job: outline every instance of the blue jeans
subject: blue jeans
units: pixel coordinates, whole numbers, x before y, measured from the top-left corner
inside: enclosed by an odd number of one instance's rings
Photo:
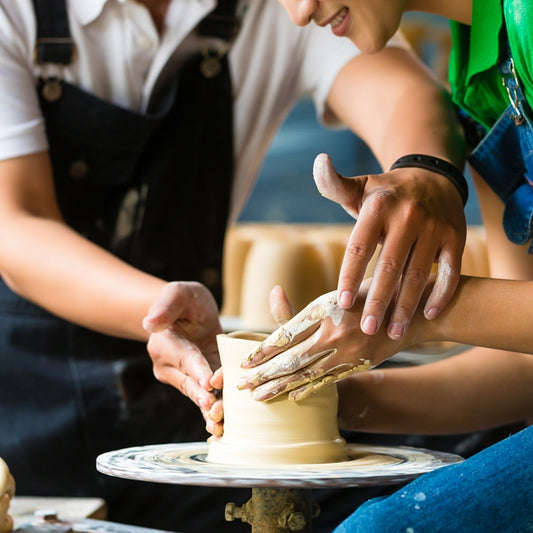
[[[336,529],[333,533],[437,533],[441,532],[468,533],[518,533],[533,532],[533,425],[505,439],[460,463],[444,467],[421,476],[390,496],[370,500],[361,506]]]

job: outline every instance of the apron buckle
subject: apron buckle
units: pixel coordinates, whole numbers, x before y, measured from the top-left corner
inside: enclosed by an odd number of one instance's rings
[[[225,50],[221,47],[217,50],[204,46],[202,49],[202,54],[203,58],[200,64],[200,68],[201,72],[205,78],[210,79],[216,77],[220,72],[222,67],[220,61],[225,54],[227,50]]]
[[[505,62],[504,69],[499,69],[502,77],[502,83],[506,90],[509,98],[510,103],[516,113],[511,117],[516,126],[521,126],[524,122],[524,118],[519,107],[519,103],[521,99],[521,90],[517,75],[515,70],[513,57],[511,57]]]
[[[47,78],[41,90],[43,97],[49,102],[54,102],[60,99],[63,93],[63,89],[60,81],[56,78]]]

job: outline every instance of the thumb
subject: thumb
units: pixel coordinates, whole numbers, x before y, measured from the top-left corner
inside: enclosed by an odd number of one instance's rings
[[[313,176],[317,187],[322,196],[341,205],[352,217],[357,218],[359,213],[360,206],[365,184],[367,180],[367,176],[346,178],[336,172],[329,156],[323,153],[318,155],[315,159],[313,169]]]
[[[274,319],[280,326],[287,322],[295,315],[292,307],[285,292],[281,286],[277,285],[271,291],[269,295],[270,312]]]

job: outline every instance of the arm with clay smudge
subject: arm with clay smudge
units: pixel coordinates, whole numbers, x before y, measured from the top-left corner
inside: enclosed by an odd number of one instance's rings
[[[367,336],[358,328],[363,303],[356,304],[351,310],[340,310],[335,292],[321,296],[273,333],[245,358],[241,366],[250,369],[238,384],[242,388],[252,388],[256,399],[265,400],[287,391],[294,400],[302,399],[322,384],[343,379],[354,373],[369,370],[399,351],[421,342],[447,341],[525,353],[533,353],[533,336],[529,322],[533,307],[533,281],[502,280],[461,276],[458,288],[451,303],[438,318],[428,321],[423,314],[423,299],[405,336],[399,341],[390,340],[383,327],[376,335]],[[432,287],[433,277],[426,289],[425,298]]]
[[[388,353],[394,353],[401,341],[393,341],[387,336],[368,336],[360,333],[359,324],[364,298],[358,299],[358,303],[348,310],[342,309],[338,304],[336,290],[318,297],[290,320],[275,331],[244,359],[242,367],[252,369],[242,377],[238,385],[241,388],[254,388],[254,398],[261,400],[268,400],[289,391],[289,398],[296,401],[302,400],[329,383],[341,380],[354,373],[366,371],[382,361],[374,355],[381,352],[374,349],[372,345],[379,343],[388,346]]]
[[[449,303],[457,286],[461,269],[461,258],[466,236],[466,222],[460,194],[454,184],[438,173],[419,168],[399,168],[388,170],[397,159],[408,154],[427,154],[453,163],[460,169],[464,164],[464,145],[453,107],[443,89],[429,74],[420,61],[406,50],[392,46],[372,55],[363,54],[355,58],[340,71],[328,98],[328,107],[369,145],[384,170],[381,174],[344,177],[337,174],[329,158],[323,154],[315,161],[314,177],[321,194],[338,203],[357,220],[347,245],[338,281],[340,306],[348,310],[358,296],[358,289],[375,250],[380,246],[372,283],[368,291],[361,319],[361,329],[368,334],[376,334],[384,321],[392,339],[398,339],[404,334],[418,306],[434,264],[436,263],[439,276],[432,292],[426,300],[426,318],[435,318]]]

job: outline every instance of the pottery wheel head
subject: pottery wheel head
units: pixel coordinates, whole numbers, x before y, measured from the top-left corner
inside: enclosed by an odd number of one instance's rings
[[[444,466],[462,461],[460,456],[416,448],[348,444],[348,460],[335,463],[301,465],[227,465],[205,461],[209,445],[205,442],[191,443],[156,445],[118,450],[99,455],[96,468],[101,472],[112,476],[143,481],[188,485],[239,487],[282,487],[305,488],[347,487],[394,484],[411,480],[422,474]]]

